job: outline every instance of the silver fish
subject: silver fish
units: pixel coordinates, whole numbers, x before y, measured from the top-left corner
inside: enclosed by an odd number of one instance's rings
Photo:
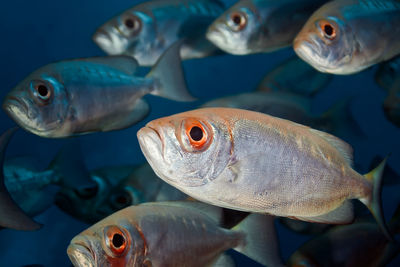
[[[231,230],[221,228],[219,224],[221,217],[221,209],[201,203],[193,202],[157,202],[128,207],[110,216],[99,222],[72,239],[67,251],[70,258],[75,267],[114,266],[202,266],[232,266],[232,261],[228,264],[221,256],[225,250],[232,248],[260,263],[267,266],[283,266],[279,254],[278,243],[273,222],[273,217],[261,215],[252,214]]]
[[[227,108],[205,108],[182,113],[152,121],[137,133],[142,152],[157,175],[164,180],[195,199],[226,208],[259,213],[265,213],[307,221],[337,224],[350,223],[353,219],[353,209],[349,199],[358,199],[368,207],[375,216],[388,238],[391,235],[387,232],[379,204],[379,197],[382,173],[385,161],[374,170],[364,176],[352,169],[352,149],[348,144],[334,136],[290,121],[251,111]]]
[[[296,35],[312,13],[328,0],[241,0],[221,15],[209,28],[207,32],[207,38],[221,49],[231,54],[242,55],[264,52],[270,52],[291,45]]]
[[[102,131],[118,130],[131,126],[145,117],[149,111],[148,103],[141,98],[147,94],[156,95],[179,101],[190,101],[194,99],[187,92],[179,57],[180,41],[171,46],[146,77],[139,77],[132,75],[138,66],[137,62],[133,58],[120,56],[116,57],[92,58],[63,61],[47,65],[34,72],[17,85],[6,97],[2,106],[9,116],[25,129],[39,136],[57,138]]]
[[[295,51],[301,58],[320,71],[335,74],[352,74],[363,70],[374,64],[387,60],[400,53],[400,29],[398,26],[400,23],[400,2],[396,0],[336,0],[326,4],[316,11],[309,19],[294,41],[294,47]]]
[[[185,39],[181,52],[182,59],[199,58],[207,56],[217,52],[217,48],[205,39],[205,31],[215,18],[221,14],[224,7],[223,3],[217,0],[154,0],[139,4],[129,9],[107,22],[99,28],[93,36],[94,42],[109,55],[128,55],[134,57],[143,66],[152,66],[166,49],[175,42],[181,39]]]

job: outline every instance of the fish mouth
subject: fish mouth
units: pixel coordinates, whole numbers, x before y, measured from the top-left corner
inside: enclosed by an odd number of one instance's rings
[[[14,96],[7,96],[3,102],[2,106],[5,111],[10,115],[14,113],[13,111],[13,107],[17,108],[18,109],[25,114],[28,115],[28,105],[22,100]]]
[[[67,253],[72,263],[75,267],[95,267],[95,258],[92,252],[84,243],[80,241],[76,241],[76,242],[70,244],[67,249]]]
[[[223,31],[216,25],[214,27],[212,26],[207,30],[206,35],[206,39],[207,39],[215,45],[222,49],[220,46],[222,46],[227,43],[227,38]]]
[[[162,155],[161,151],[163,151],[163,142],[160,134],[156,129],[146,125],[146,126],[139,130],[137,134],[137,135],[141,149],[146,158],[148,159],[152,158],[153,153],[158,153]]]

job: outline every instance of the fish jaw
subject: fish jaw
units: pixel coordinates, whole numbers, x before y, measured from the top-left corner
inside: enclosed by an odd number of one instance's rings
[[[110,25],[105,25],[101,27],[93,34],[92,39],[103,51],[109,55],[118,55],[123,54],[127,49],[128,45],[128,41],[120,34],[116,28]]]
[[[91,250],[86,246],[84,241],[77,238],[76,236],[71,242],[67,249],[67,253],[72,263],[75,267],[94,267],[96,266],[95,262],[95,258]]]

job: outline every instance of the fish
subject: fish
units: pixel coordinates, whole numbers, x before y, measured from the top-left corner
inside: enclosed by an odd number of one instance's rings
[[[378,222],[387,238],[391,239],[383,217],[380,202],[382,175],[386,159],[376,168],[366,175],[359,174],[352,167],[352,150],[351,146],[333,135],[290,121],[252,111],[230,108],[204,108],[181,113],[151,121],[137,132],[140,147],[145,157],[157,175],[168,183],[197,200],[213,205],[236,210],[259,213],[266,213],[276,216],[285,217],[312,222],[335,224],[349,224],[354,220],[353,207],[349,199],[358,199],[367,206]]]
[[[269,0],[241,0],[234,5],[217,18],[209,27],[206,34],[207,39],[224,51],[231,54],[238,55],[244,55],[256,53],[265,53],[274,51],[286,47],[291,46],[296,35],[312,13],[328,0],[283,0],[279,1]]]
[[[286,218],[288,217],[280,217],[278,221],[288,229],[299,234],[310,235],[319,235],[325,232],[333,226],[329,224],[327,224],[314,223],[302,221]]]
[[[165,50],[171,45],[177,41],[184,40],[180,54],[183,60],[195,58],[201,58],[215,54],[219,54],[218,49],[205,38],[205,32],[214,19],[218,17],[224,10],[224,3],[218,0],[154,0],[139,4],[125,11],[108,21],[97,29],[92,38],[95,43],[104,51],[109,55],[127,55],[135,58],[141,66],[153,66]]]
[[[92,226],[72,239],[67,249],[68,256],[75,267],[92,266],[225,266],[233,266],[220,258],[227,249],[232,248],[258,262],[267,266],[283,266],[279,253],[278,242],[273,222],[273,217],[259,214],[252,214],[232,229],[226,229],[219,226],[221,215],[221,208],[207,205],[203,203],[187,201],[188,202],[163,202],[147,203],[135,206],[131,206],[117,212]]]
[[[220,98],[209,101],[201,105],[200,108],[215,107],[222,107],[244,109],[263,113],[305,125],[323,131],[330,133],[343,138],[347,138],[350,136],[355,136],[359,138],[365,136],[358,124],[352,116],[349,109],[352,98],[342,100],[335,104],[325,112],[318,114],[312,113],[312,99],[304,96],[283,91],[272,91],[267,93],[255,91],[257,92],[243,93]]]
[[[59,151],[46,169],[42,170],[37,167],[40,164],[34,158],[23,156],[6,159],[1,168],[4,174],[4,182],[6,187],[12,198],[25,213],[31,217],[38,215],[42,213],[53,205],[55,196],[60,189],[75,191],[82,190],[86,190],[94,185],[88,176],[89,173],[85,167],[81,165],[82,158],[80,157],[79,148],[75,144],[69,143],[68,146],[64,147]]]
[[[298,34],[293,43],[294,50],[298,56],[318,70],[322,72],[341,75],[353,74],[361,71],[373,65],[390,59],[400,53],[400,30],[397,26],[400,22],[400,2],[396,0],[335,0],[327,3],[317,10],[312,15]]]
[[[5,179],[4,174],[2,169],[0,172],[0,226],[6,228],[14,229],[16,230],[31,231],[38,230],[41,226],[41,224],[36,222],[27,215],[15,202],[10,195],[5,185]],[[5,155],[6,149],[12,137],[19,128],[18,127],[14,127],[5,131],[0,137],[0,166],[4,166]]]
[[[311,239],[300,247],[290,256],[287,266],[302,266],[307,267],[330,266],[343,266],[347,267],[354,266],[363,266],[367,267],[384,266],[388,266],[392,259],[400,254],[400,247],[398,243],[388,241],[381,231],[376,223],[368,218],[362,218],[352,224],[336,226],[324,233]],[[398,207],[389,224],[390,231],[399,235],[400,225],[400,210]]]
[[[8,93],[3,102],[3,108],[10,117],[19,125],[26,130],[41,137],[52,138],[61,138],[91,133],[124,129],[131,126],[146,117],[149,112],[149,105],[142,97],[148,94],[155,95],[178,101],[191,101],[195,99],[187,92],[184,76],[179,57],[179,48],[182,42],[177,42],[170,47],[146,76],[142,77],[133,75],[139,65],[133,58],[124,56],[108,57],[100,57],[62,61],[50,64],[40,68],[27,77]]]
[[[119,210],[132,205],[136,205],[147,202],[184,200],[188,197],[178,190],[163,181],[157,177],[149,165],[147,163],[139,165],[133,165],[111,166],[93,170],[90,174],[97,187],[89,191],[76,190],[70,187],[62,187],[57,194],[55,202],[57,206],[65,212],[77,219],[87,223],[92,224],[101,220]]]
[[[294,56],[284,61],[269,71],[259,83],[257,87],[256,91],[261,92],[270,92],[275,91],[292,93],[308,97],[314,97],[322,90],[328,86],[334,75],[319,72],[296,56]]]

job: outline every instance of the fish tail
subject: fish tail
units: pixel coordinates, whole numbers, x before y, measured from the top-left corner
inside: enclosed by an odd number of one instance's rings
[[[155,90],[151,94],[164,97],[172,100],[186,102],[195,100],[194,96],[191,96],[187,89],[186,81],[184,75],[180,57],[180,48],[183,42],[183,39],[171,45],[164,53],[159,59],[155,65],[147,76],[151,78],[155,79]]]
[[[8,130],[0,136],[0,167],[1,165],[0,174],[0,226],[17,230],[31,231],[39,229],[42,225],[36,222],[23,212],[23,211],[14,201],[11,197],[5,186],[4,181],[4,172],[3,168],[4,162],[5,151],[12,137],[18,128],[19,127],[15,127]]]
[[[383,233],[387,238],[387,239],[392,241],[393,239],[389,231],[384,218],[381,200],[383,173],[387,158],[385,158],[377,167],[370,172],[363,176],[372,184],[372,196],[368,198],[361,200],[368,208],[376,220],[381,229]]]
[[[233,249],[237,251],[265,266],[284,266],[279,250],[279,246],[274,224],[274,217],[272,216],[260,214],[250,214],[250,215],[233,228],[232,230],[243,232],[245,236],[245,243]]]
[[[85,165],[83,157],[81,152],[81,148],[78,142],[76,141],[71,142],[73,143],[69,143],[63,147],[61,149],[57,154],[50,164],[48,168],[54,171],[54,180],[53,182],[59,185],[78,190],[79,191],[85,191],[98,186],[91,178],[90,174]]]

